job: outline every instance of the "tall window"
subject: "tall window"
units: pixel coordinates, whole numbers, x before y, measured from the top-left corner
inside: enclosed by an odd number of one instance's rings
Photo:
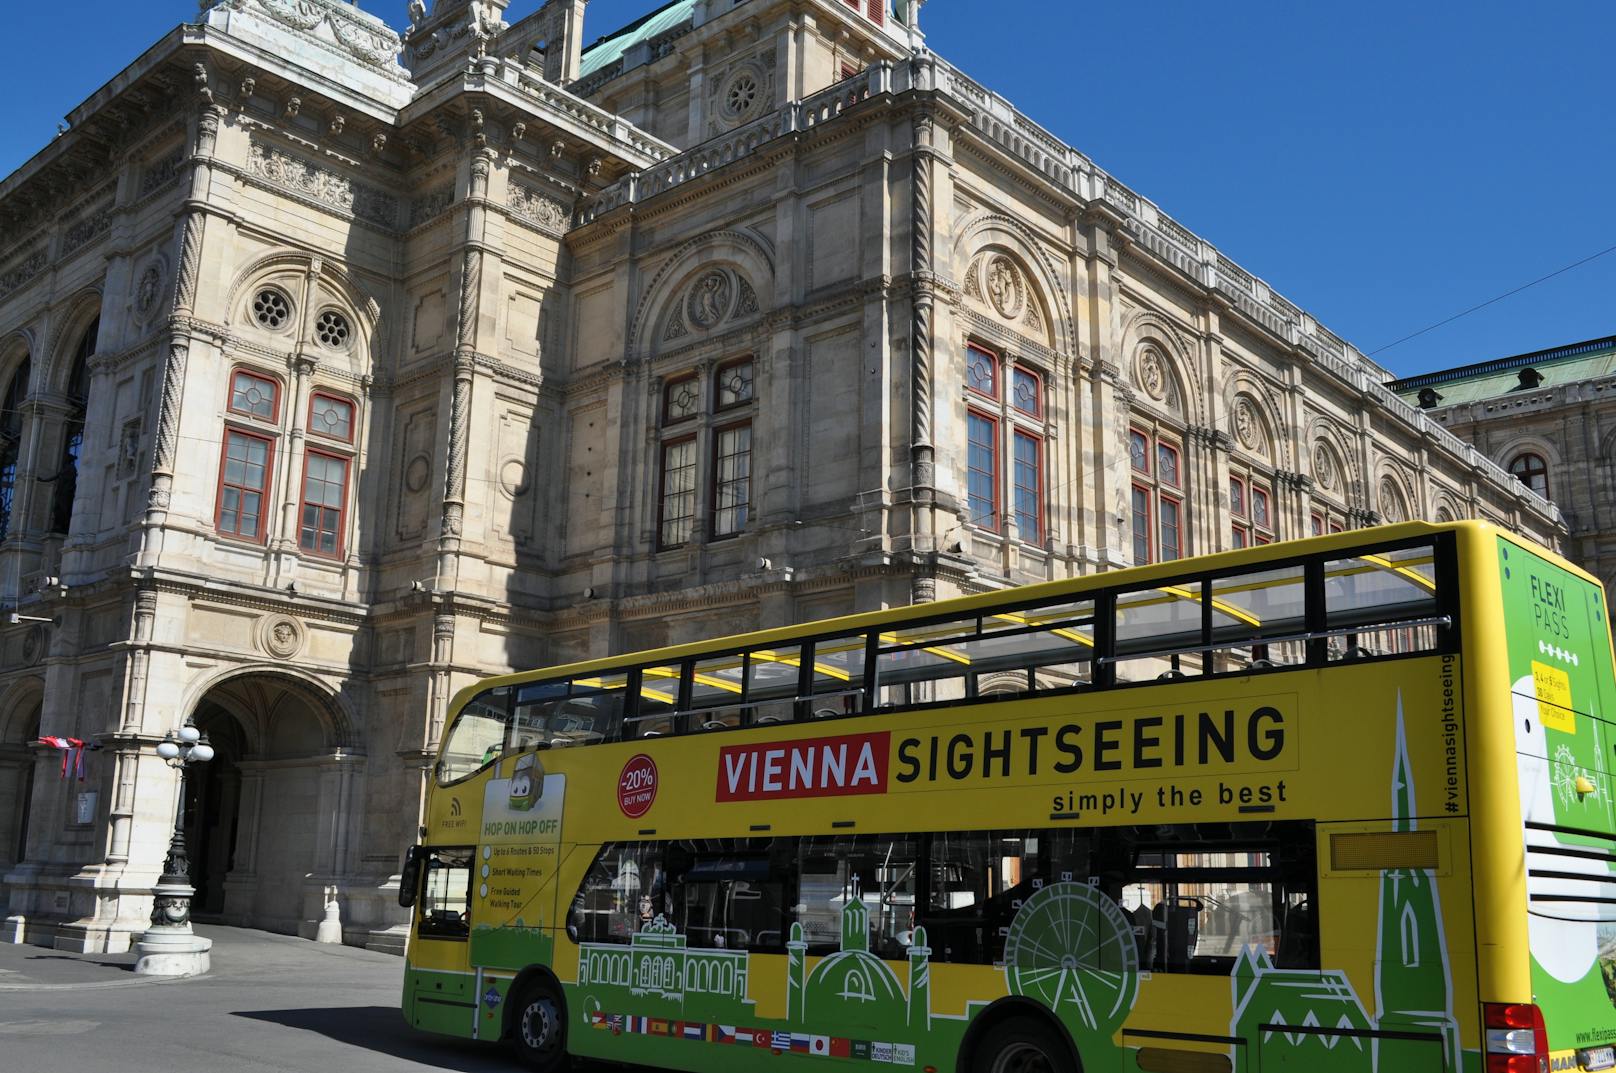
[[[323,556],[340,556],[342,549],[348,470],[348,460],[337,456],[311,449],[306,453],[299,530],[299,546],[304,550]]]
[[[30,358],[25,357],[13,373],[0,406],[0,542],[8,536],[15,490],[23,427],[22,407],[28,393],[31,370]]]
[[[1319,536],[1344,532],[1346,527],[1344,519],[1337,513],[1327,508],[1313,510],[1310,515],[1310,531],[1312,536]]]
[[[1134,425],[1129,432],[1129,449],[1132,474],[1131,501],[1133,557],[1136,564],[1179,559],[1186,554],[1184,539],[1185,517],[1181,444],[1158,431]]]
[[[1045,393],[1043,375],[1030,368],[1002,360],[1000,356],[978,345],[969,345],[966,352],[967,413],[967,500],[972,524],[999,532],[1006,513],[1001,505],[1008,503],[1008,514],[1020,539],[1037,544],[1044,540],[1045,455],[1044,450]]]
[[[659,459],[657,547],[664,549],[680,547],[695,538],[697,517],[706,516],[708,537],[723,538],[743,533],[749,521],[752,496],[752,460],[753,432],[750,412],[755,403],[755,360],[746,357],[719,363],[708,383],[696,372],[670,377],[663,385],[660,421],[663,432]],[[702,458],[707,458],[705,487],[700,474]]]
[[[270,461],[274,446],[272,438],[229,428],[225,433],[216,526],[220,534],[261,542],[264,538],[264,510],[269,488]]]
[[[1509,464],[1509,472],[1522,481],[1528,489],[1545,499],[1549,498],[1548,475],[1548,467],[1542,456],[1532,452],[1526,452],[1516,456]]]
[[[65,533],[69,531],[76,492],[79,461],[83,446],[88,384],[88,360],[96,351],[100,323],[98,318],[89,325],[81,339],[74,357],[72,369],[67,387],[68,409],[64,420],[62,453],[54,481],[51,526],[52,532]]]
[[[1271,485],[1264,479],[1253,474],[1241,473],[1230,477],[1231,547],[1238,548],[1271,543],[1277,538]]]

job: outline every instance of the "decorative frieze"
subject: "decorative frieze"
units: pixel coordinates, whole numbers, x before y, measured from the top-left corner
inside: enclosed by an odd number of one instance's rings
[[[360,219],[388,227],[397,227],[399,212],[397,200],[384,192],[349,179],[325,167],[297,157],[275,147],[256,141],[252,144],[248,169],[250,173],[268,182]]]
[[[114,208],[113,199],[109,196],[101,202],[81,214],[64,232],[62,246],[62,255],[71,254],[110,229]]]
[[[452,187],[445,187],[411,201],[409,225],[412,229],[439,217],[454,203],[454,193]]]
[[[509,185],[508,201],[511,212],[520,219],[539,228],[559,235],[567,230],[570,219],[570,211],[558,201],[523,183],[512,181]]]
[[[185,161],[185,149],[181,147],[158,159],[149,162],[142,173],[138,196],[144,198],[176,180]]]
[[[397,59],[403,45],[397,35],[378,20],[351,5],[329,0],[221,0],[213,6],[256,14],[278,23],[328,47],[333,39],[341,51],[390,76],[398,76]],[[322,31],[322,25],[329,30],[329,37]]]
[[[40,246],[13,267],[0,274],[0,300],[5,299],[38,276],[45,267],[48,260],[46,249]]]

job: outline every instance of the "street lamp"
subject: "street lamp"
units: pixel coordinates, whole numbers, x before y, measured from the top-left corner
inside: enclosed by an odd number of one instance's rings
[[[189,765],[210,761],[214,756],[214,749],[195,726],[185,725],[172,732],[156,746],[156,753],[169,767],[179,771],[178,798],[175,811],[175,825],[162,875],[153,891],[154,906],[151,918],[152,925],[137,944],[140,955],[135,972],[157,975],[193,975],[208,971],[211,940],[194,935],[190,923],[190,910],[194,890],[190,884],[190,866],[184,831],[186,779]]]

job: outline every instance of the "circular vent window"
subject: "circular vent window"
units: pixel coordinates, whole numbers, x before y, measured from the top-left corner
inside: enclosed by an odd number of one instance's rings
[[[253,318],[259,326],[271,331],[278,331],[285,327],[290,318],[290,305],[285,296],[278,291],[269,288],[259,292],[254,299],[252,307]]]
[[[319,315],[316,325],[316,334],[319,340],[324,346],[334,349],[342,349],[348,344],[351,334],[349,323],[341,313],[333,310],[326,310]]]
[[[753,110],[760,94],[760,87],[756,74],[744,70],[731,79],[724,93],[724,105],[726,113],[732,118],[739,118],[749,115]]]

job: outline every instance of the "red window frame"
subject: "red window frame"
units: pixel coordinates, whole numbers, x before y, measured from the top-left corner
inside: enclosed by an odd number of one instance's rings
[[[666,380],[663,385],[660,424],[665,427],[679,424],[692,420],[701,415],[701,407],[699,397],[699,375],[695,372],[690,372]],[[670,416],[670,401],[675,388],[686,383],[697,382],[697,404],[689,414],[677,417]]]
[[[722,412],[747,405],[756,400],[756,364],[753,357],[750,355],[724,362],[716,367],[713,376],[713,412]],[[722,390],[721,385],[724,374],[728,371],[742,365],[753,365],[750,393],[746,398],[726,403],[722,402],[721,397]]]
[[[1035,420],[1042,420],[1044,416],[1044,396],[1043,377],[1038,371],[1021,365],[1016,365],[1011,368],[1010,406],[1016,413]],[[1020,405],[1017,381],[1023,377],[1030,379],[1033,385],[1033,407],[1029,409]]]
[[[266,542],[269,518],[272,509],[271,496],[276,437],[227,425],[222,442],[216,491],[214,527],[217,534],[233,539],[262,545]],[[258,488],[227,482],[225,478],[232,436],[261,443],[267,448],[263,465],[263,486]],[[237,526],[234,531],[223,528],[224,494],[228,487],[242,493],[257,494],[260,498],[260,509],[258,513],[258,532],[255,536],[240,533],[241,509],[236,510]]]
[[[1152,475],[1152,446],[1154,439],[1149,432],[1136,426],[1129,428],[1129,447],[1130,465],[1133,471],[1146,475]],[[1143,448],[1138,457],[1134,456],[1133,447],[1136,442],[1143,442]]]
[[[306,416],[306,424],[311,433],[333,441],[348,443],[354,443],[355,427],[357,420],[357,406],[352,399],[331,392],[321,391],[313,391],[310,396],[308,412]],[[345,437],[317,430],[314,421],[314,410],[315,404],[320,398],[347,406],[349,413],[349,434]]]
[[[974,343],[967,346],[966,388],[978,396],[996,400],[1000,399],[1001,364],[998,354]],[[986,359],[989,376],[990,385],[988,390],[984,390],[973,383],[972,370],[972,355],[979,355]]]
[[[1156,459],[1156,472],[1159,484],[1178,490],[1182,488],[1182,455],[1176,446],[1157,439],[1155,443]],[[1165,457],[1171,457],[1173,461],[1171,478],[1167,477],[1160,461]]]
[[[1508,468],[1510,473],[1517,478],[1530,490],[1546,499],[1549,498],[1548,465],[1542,455],[1532,451],[1524,451],[1514,457],[1510,462]],[[1534,477],[1542,481],[1542,489],[1540,492],[1533,484]]]
[[[280,420],[281,382],[273,376],[245,366],[235,366],[231,368],[227,388],[227,411],[255,421],[263,421],[273,424]],[[268,385],[272,391],[271,414],[267,417],[236,407],[234,397],[236,390],[236,381],[238,376],[246,376]]]
[[[1158,493],[1157,513],[1157,541],[1160,561],[1175,561],[1184,557],[1183,527],[1184,514],[1182,497],[1162,493]],[[1172,556],[1168,556],[1165,538],[1167,506],[1172,505],[1175,521],[1171,529],[1174,535]]]
[[[1014,429],[1012,439],[1012,512],[1016,520],[1019,539],[1031,543],[1043,543],[1045,529],[1044,504],[1044,441],[1039,435],[1020,429]],[[1021,480],[1022,462],[1016,449],[1022,442],[1032,447],[1032,486],[1024,485]],[[1030,529],[1022,523],[1024,512],[1020,509],[1019,500],[1022,493],[1028,493],[1033,497],[1032,525]]]
[[[345,530],[352,459],[340,454],[311,448],[306,451],[299,492],[298,525],[298,545],[301,551],[323,558],[342,558],[345,545]],[[310,464],[313,458],[321,458],[341,464],[340,505],[334,508],[322,503],[314,503],[308,497],[308,484]],[[318,534],[324,530],[325,514],[334,512],[336,516],[336,546],[334,551],[323,551],[318,548]],[[315,547],[305,544],[303,538],[306,512],[311,506],[318,512],[315,530]]]
[[[1155,539],[1153,489],[1147,485],[1133,483],[1130,506],[1131,529],[1130,535],[1137,566],[1155,562]],[[1140,559],[1139,552],[1141,533],[1141,517],[1143,521],[1144,558]]]
[[[710,475],[711,501],[710,505],[711,535],[713,539],[734,537],[744,532],[749,521],[753,487],[751,463],[753,444],[751,436],[751,420],[745,420],[713,428],[712,434]],[[720,446],[725,433],[746,429],[747,435],[746,455],[748,460],[748,471],[744,481],[747,491],[745,502],[738,505],[741,515],[740,524],[731,529],[720,530],[721,492],[727,486],[743,483],[737,480],[723,481],[720,474]]]
[[[659,550],[668,550],[686,546],[694,534],[694,524],[697,514],[699,488],[694,475],[688,493],[690,497],[690,511],[688,515],[678,515],[681,519],[688,517],[691,530],[684,540],[672,542],[666,540],[668,516],[667,511],[668,501],[670,497],[668,487],[668,457],[674,448],[688,445],[692,450],[691,472],[698,473],[699,461],[695,456],[697,435],[693,432],[687,435],[663,440],[660,446],[657,491],[657,527],[656,542]]]
[[[1270,488],[1249,477],[1230,475],[1231,546],[1236,549],[1272,543],[1277,537],[1277,525],[1274,518],[1272,493]],[[1256,504],[1260,497],[1265,506],[1267,523],[1258,523]]]
[[[1002,514],[1001,491],[1000,425],[997,417],[989,412],[972,407],[967,410],[967,505],[970,510],[971,524],[998,533],[1002,528],[1001,518]],[[984,519],[974,505],[977,499],[972,490],[971,477],[983,473],[987,474],[992,492],[989,516]],[[990,463],[990,469],[982,470],[973,465],[972,452],[977,446],[986,446]],[[989,434],[985,445],[972,436],[973,418],[986,423]]]

